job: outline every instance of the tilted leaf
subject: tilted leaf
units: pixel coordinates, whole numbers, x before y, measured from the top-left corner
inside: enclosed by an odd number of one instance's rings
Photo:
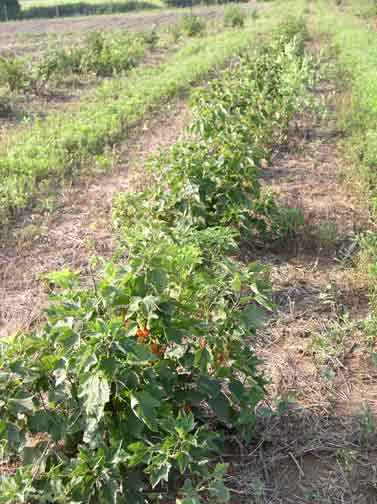
[[[101,419],[104,413],[104,407],[109,402],[110,396],[110,387],[107,381],[104,377],[97,373],[87,379],[81,387],[79,397],[84,398],[84,402],[85,410],[87,415],[96,417],[98,421]]]

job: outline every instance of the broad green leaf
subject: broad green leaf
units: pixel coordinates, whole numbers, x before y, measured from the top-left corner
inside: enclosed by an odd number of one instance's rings
[[[214,499],[216,499],[216,502],[222,503],[226,503],[230,502],[230,493],[229,491],[222,480],[216,480],[211,486],[209,490],[210,494],[210,496]]]
[[[23,413],[27,413],[33,411],[34,407],[33,400],[32,396],[28,398],[16,399],[9,399],[8,402],[9,407],[13,410],[15,414]]]
[[[254,304],[251,304],[246,306],[243,310],[241,314],[241,319],[247,329],[254,331],[254,330],[262,328],[264,323],[264,315],[262,310]]]
[[[156,400],[152,395],[147,392],[139,392],[131,394],[131,407],[137,417],[141,420],[146,423],[149,428],[154,428],[155,424],[155,409],[160,406],[160,401]]]
[[[62,288],[67,289],[73,288],[78,283],[79,273],[72,271],[67,268],[57,271],[51,272],[42,276],[42,278],[46,280],[50,283]]]
[[[128,456],[128,465],[130,468],[134,467],[138,465],[145,460],[148,454],[149,450],[150,450],[148,446],[143,443],[144,442],[139,441],[128,445],[127,449],[132,452],[132,454]]]
[[[99,421],[103,417],[105,405],[109,402],[110,396],[110,387],[106,379],[99,374],[95,374],[85,381],[81,387],[79,397],[84,398],[84,405],[87,416],[94,416]]]
[[[157,468],[153,468],[150,473],[150,480],[152,487],[153,488],[154,488],[158,485],[160,481],[164,481],[168,482],[169,474],[171,468],[171,464],[167,462],[166,462]]]
[[[198,382],[198,389],[206,393],[209,397],[214,398],[215,398],[219,395],[221,391],[219,383],[216,379],[209,378],[204,376],[205,377],[200,378]]]
[[[225,422],[229,421],[230,417],[230,411],[231,411],[229,402],[227,398],[223,395],[219,395],[213,399],[209,399],[208,402],[209,406],[212,408],[219,419]]]
[[[180,451],[176,456],[177,463],[181,474],[184,474],[191,460],[191,457],[188,452]]]
[[[242,284],[241,275],[237,273],[237,275],[236,273],[232,282],[232,288],[234,292],[238,293],[242,292],[241,291]]]

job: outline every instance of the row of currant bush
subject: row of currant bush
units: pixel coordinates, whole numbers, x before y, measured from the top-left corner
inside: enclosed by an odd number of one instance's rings
[[[75,75],[85,76],[92,75],[99,77],[109,77],[123,74],[138,65],[148,49],[155,48],[159,40],[159,33],[155,29],[139,33],[119,32],[115,34],[96,30],[90,31],[81,45],[62,47],[60,43],[50,47],[44,52],[38,61],[32,62],[28,58],[13,56],[0,56],[0,87],[4,87],[7,93],[24,92],[39,94],[46,91],[50,83],[57,84]],[[206,28],[206,21],[202,18],[191,13],[183,16],[180,24],[170,26],[169,30],[175,42],[183,35],[190,37],[202,35]],[[235,6],[230,6],[224,13],[224,24],[228,27],[244,27],[246,12]]]
[[[56,46],[48,49],[37,62],[33,63],[22,57],[7,56],[0,56],[0,86],[6,86],[10,92],[30,92],[39,93],[44,90],[50,81],[59,81],[75,74],[80,75],[93,74],[97,76],[106,77],[120,74],[127,71],[136,66],[144,55],[147,49],[155,47],[158,41],[158,33],[153,31],[136,34],[131,34],[127,32],[123,32],[116,35],[92,30],[81,45],[66,47]]]
[[[251,349],[251,338],[262,323],[264,311],[271,309],[270,290],[262,267],[255,263],[246,265],[237,260],[239,238],[279,235],[289,231],[289,218],[268,198],[262,197],[260,185],[261,163],[273,145],[284,141],[291,118],[306,98],[313,74],[303,52],[303,23],[290,20],[274,35],[273,40],[253,54],[241,54],[230,68],[193,96],[194,120],[185,139],[151,161],[151,188],[143,193],[120,195],[114,210],[115,223],[123,230],[119,256],[128,255],[125,264],[107,264],[92,289],[81,285],[78,274],[66,270],[48,275],[47,282],[58,287],[46,312],[47,321],[39,331],[20,334],[0,345],[0,434],[8,465],[17,469],[1,481],[0,502],[117,503],[175,502],[183,504],[230,502],[231,490],[225,486],[227,432],[249,440],[253,433],[256,406],[264,397],[265,378],[258,369],[258,360]]]

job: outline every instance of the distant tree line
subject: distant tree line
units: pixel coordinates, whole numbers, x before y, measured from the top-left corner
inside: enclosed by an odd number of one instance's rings
[[[105,1],[99,4],[91,4],[85,1],[68,3],[64,3],[53,5],[32,7],[22,12],[20,7],[19,0],[0,0],[0,21],[6,21],[20,18],[25,19],[40,18],[65,17],[76,15],[105,14],[110,14],[114,12],[126,12],[134,10],[153,8],[156,5],[146,0],[120,0],[108,2]],[[165,0],[168,7],[188,7],[201,4],[205,5],[222,4],[232,2],[246,2],[249,0]]]
[[[20,5],[18,1],[19,0],[0,0],[0,21],[4,21],[18,18],[20,13]]]
[[[198,5],[205,5],[224,4],[232,2],[236,2],[239,3],[244,2],[248,2],[248,0],[166,0],[166,4],[170,7],[188,7]]]

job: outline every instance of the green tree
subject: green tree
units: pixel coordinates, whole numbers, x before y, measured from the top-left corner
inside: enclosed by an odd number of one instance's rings
[[[9,19],[15,19],[19,16],[20,12],[20,5],[18,1],[19,0],[0,0],[0,21],[5,21]]]

